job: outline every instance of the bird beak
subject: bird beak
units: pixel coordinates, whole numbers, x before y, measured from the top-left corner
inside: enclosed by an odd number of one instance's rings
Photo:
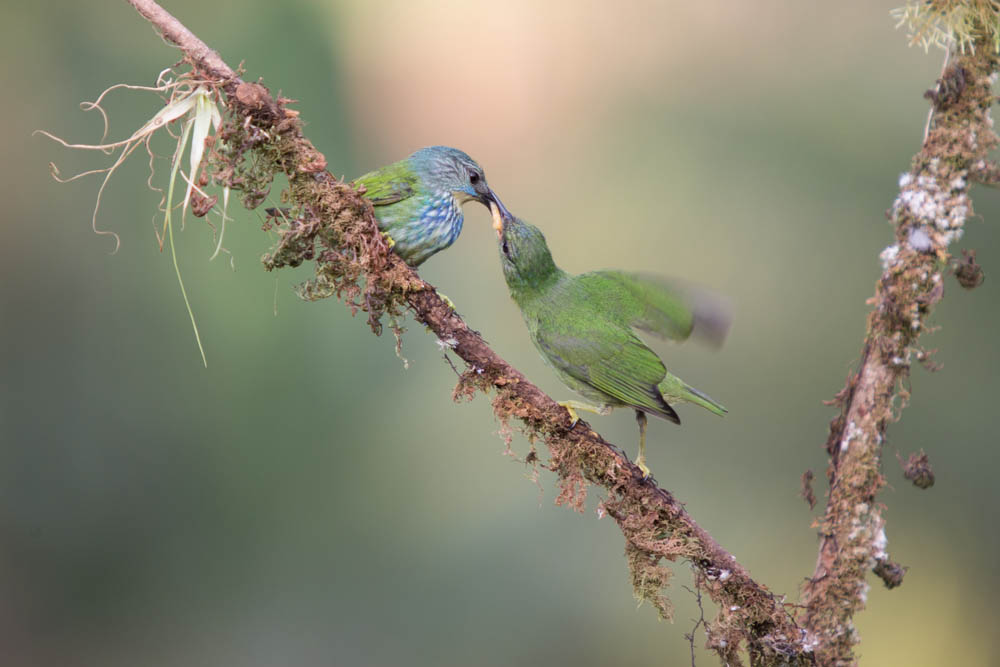
[[[491,190],[488,196],[488,203],[493,221],[492,227],[497,233],[498,239],[502,237],[503,225],[505,221],[512,219],[512,214],[506,208],[493,191]]]

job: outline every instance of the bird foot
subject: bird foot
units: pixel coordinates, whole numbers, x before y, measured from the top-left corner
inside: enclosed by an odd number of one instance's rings
[[[386,241],[389,249],[392,249],[396,244],[395,240],[391,237],[389,233],[384,231],[380,233]]]
[[[566,409],[569,413],[572,420],[571,429],[579,420],[579,416],[576,410],[583,410],[600,415],[605,416],[611,413],[612,407],[608,405],[596,406],[573,400],[557,402],[558,404]]]
[[[565,402],[559,402],[558,404],[566,409],[569,414],[571,419],[571,423],[570,428],[573,428],[579,420],[579,416],[574,407],[572,401],[567,401]]]

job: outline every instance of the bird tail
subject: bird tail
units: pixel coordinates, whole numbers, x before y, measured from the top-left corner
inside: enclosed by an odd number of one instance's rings
[[[684,381],[668,372],[666,377],[660,384],[658,388],[668,402],[676,402],[681,401],[698,405],[719,416],[723,416],[728,412],[726,408],[706,394],[688,385]]]

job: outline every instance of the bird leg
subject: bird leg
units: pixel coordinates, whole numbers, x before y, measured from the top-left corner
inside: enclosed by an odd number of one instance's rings
[[[395,246],[396,242],[387,231],[382,231],[381,234],[386,241],[388,248],[391,249]]]
[[[606,405],[596,406],[582,402],[573,400],[561,401],[557,403],[566,409],[569,413],[572,420],[571,428],[580,420],[576,410],[582,410],[594,413],[602,416],[606,416],[610,414],[612,410],[611,405]]]
[[[635,410],[636,417],[639,427],[640,435],[639,452],[635,462],[642,472],[644,480],[650,476],[650,470],[645,463],[645,441],[647,421],[646,414],[640,410]]]

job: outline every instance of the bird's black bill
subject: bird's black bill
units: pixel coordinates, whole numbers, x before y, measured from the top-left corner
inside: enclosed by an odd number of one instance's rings
[[[504,205],[494,191],[490,190],[487,196],[487,206],[489,206],[489,202],[495,203],[501,217],[505,221],[509,221],[513,216]]]

